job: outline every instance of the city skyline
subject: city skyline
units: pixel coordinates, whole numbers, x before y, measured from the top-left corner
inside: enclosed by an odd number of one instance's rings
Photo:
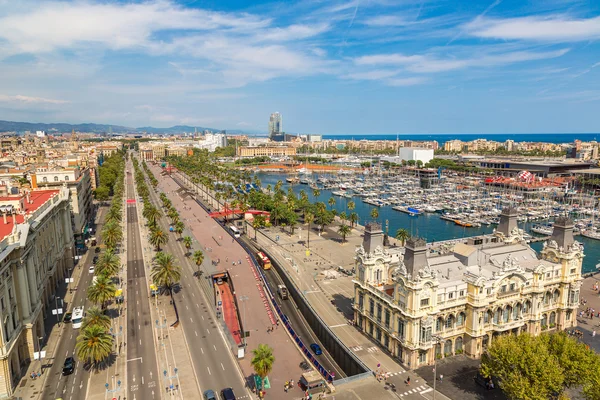
[[[599,70],[600,5],[572,0],[528,4],[512,1],[480,1],[458,4],[442,1],[413,1],[396,4],[381,1],[357,2],[236,3],[155,1],[119,2],[20,2],[0,1],[0,23],[7,28],[0,35],[0,116],[5,120],[76,123],[89,122],[137,126],[196,125],[265,132],[265,116],[276,110],[286,115],[286,131],[330,134],[405,133],[477,133],[600,132],[594,115],[600,100]]]

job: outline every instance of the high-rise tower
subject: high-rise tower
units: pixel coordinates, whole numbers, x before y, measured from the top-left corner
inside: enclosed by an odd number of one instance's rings
[[[281,135],[283,132],[282,121],[282,117],[280,113],[279,112],[275,112],[270,115],[269,124],[269,136],[272,140],[274,136]]]

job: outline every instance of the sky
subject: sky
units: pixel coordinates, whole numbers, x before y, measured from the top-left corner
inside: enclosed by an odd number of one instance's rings
[[[321,134],[416,133],[543,133],[600,132],[600,1],[578,0],[351,0],[315,0],[268,2],[239,0],[61,1],[0,0],[0,119],[33,122],[105,123],[132,127],[185,125],[266,132],[270,113],[281,112],[285,132]]]

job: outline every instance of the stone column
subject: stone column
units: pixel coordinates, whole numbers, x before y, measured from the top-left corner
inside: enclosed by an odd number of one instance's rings
[[[19,300],[18,303],[21,319],[27,319],[31,314],[31,302],[28,282],[27,277],[26,265],[21,263],[17,268],[17,277],[16,286],[17,296]]]

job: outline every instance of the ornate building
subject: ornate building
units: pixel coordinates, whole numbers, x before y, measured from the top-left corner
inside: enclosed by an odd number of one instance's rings
[[[404,248],[384,248],[382,227],[377,223],[366,224],[363,245],[356,249],[357,274],[355,280],[354,318],[356,325],[409,368],[417,368],[422,365],[432,363],[434,359],[462,353],[477,359],[498,335],[525,332],[536,335],[545,331],[562,330],[576,325],[576,313],[579,303],[583,246],[573,239],[573,224],[569,219],[560,218],[555,222],[553,237],[547,241],[539,254],[525,242],[522,230],[518,228],[516,209],[504,209],[499,225],[493,234],[469,238],[452,246],[434,246],[421,239],[410,239]]]

